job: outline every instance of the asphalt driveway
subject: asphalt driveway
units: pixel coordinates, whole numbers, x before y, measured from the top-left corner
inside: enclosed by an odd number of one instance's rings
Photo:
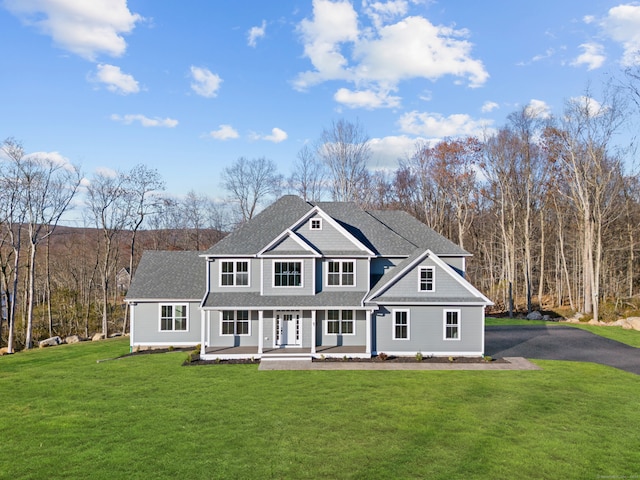
[[[566,326],[539,326],[486,326],[485,331],[485,354],[495,358],[504,357],[523,357],[531,359],[562,360],[600,363],[640,375],[640,349],[629,346],[591,333],[580,329]]]

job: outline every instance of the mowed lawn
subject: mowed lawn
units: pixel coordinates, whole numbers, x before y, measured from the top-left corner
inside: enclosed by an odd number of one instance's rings
[[[0,436],[0,478],[208,479],[221,478],[399,479],[403,478],[480,479],[632,478],[640,475],[640,377],[608,367],[568,362],[536,361],[542,371],[258,371],[257,365],[180,366],[187,354],[178,352],[136,356],[96,363],[128,352],[127,339],[56,347],[0,358],[1,431]]]

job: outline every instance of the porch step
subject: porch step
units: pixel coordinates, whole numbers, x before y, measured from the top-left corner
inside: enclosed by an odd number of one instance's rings
[[[308,354],[263,354],[260,361],[306,361],[311,362],[312,357]]]

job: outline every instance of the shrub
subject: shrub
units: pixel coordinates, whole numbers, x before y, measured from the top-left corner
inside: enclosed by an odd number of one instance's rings
[[[416,361],[421,362],[423,360],[423,356],[421,352],[417,352],[415,356]]]
[[[388,357],[387,353],[381,352],[378,354],[378,358],[383,361],[385,361]]]

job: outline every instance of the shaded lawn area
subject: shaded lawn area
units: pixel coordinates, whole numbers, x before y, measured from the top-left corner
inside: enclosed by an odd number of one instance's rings
[[[500,318],[486,317],[485,322],[485,326],[516,325],[524,325],[568,326],[585,330],[597,335],[608,338],[640,349],[640,331],[623,329],[622,327],[613,327],[584,324],[564,323],[535,320]]]
[[[0,391],[2,395],[2,447],[0,451],[0,478],[155,478],[363,478],[509,479],[518,478],[594,478],[640,475],[640,416],[637,411],[640,386],[638,376],[600,365],[566,362],[536,361],[544,370],[520,372],[501,371],[258,371],[257,365],[218,365],[181,367],[185,353],[141,355],[96,364],[96,360],[128,353],[126,339],[63,346],[0,358]]]

